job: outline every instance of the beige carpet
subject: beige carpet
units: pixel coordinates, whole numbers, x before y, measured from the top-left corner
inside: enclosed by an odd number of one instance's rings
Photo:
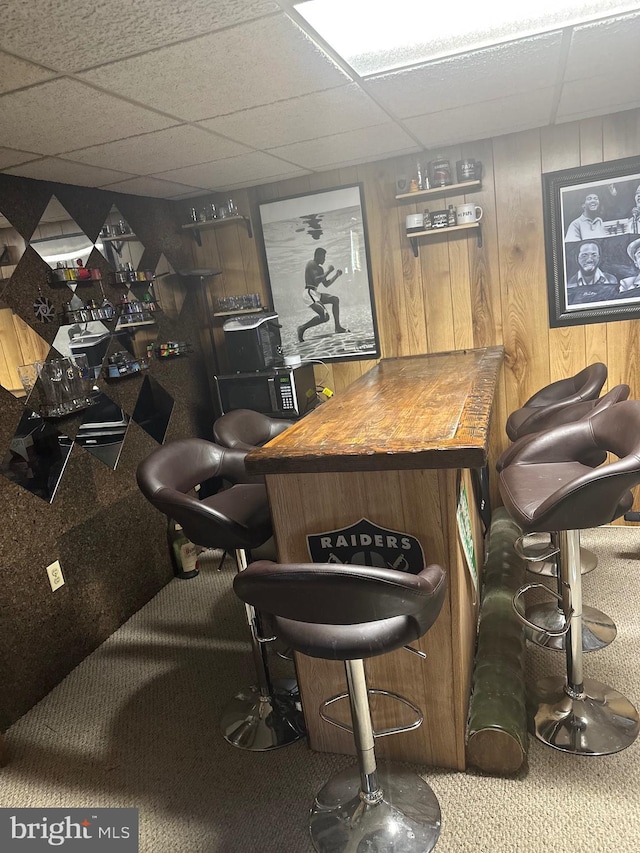
[[[23,807],[129,806],[140,808],[140,851],[191,853],[305,853],[312,850],[307,834],[307,813],[314,794],[327,777],[353,761],[346,757],[311,753],[304,742],[265,755],[234,750],[220,737],[217,720],[228,697],[251,680],[252,664],[241,607],[231,591],[233,568],[229,560],[220,574],[211,567],[191,581],[175,580],[74,671],[40,703],[6,733],[12,762],[0,771],[0,806]],[[444,822],[437,853],[521,853],[614,853],[637,853],[640,849],[640,741],[618,756],[581,758],[560,753],[532,741],[527,775],[517,779],[494,778],[419,767],[440,800]],[[608,649],[585,657],[585,675],[608,681],[640,707],[640,529],[611,527],[584,533],[582,542],[599,554],[600,566],[584,579],[584,601],[608,612],[618,624],[618,637]],[[562,672],[564,656],[530,648],[529,675]]]

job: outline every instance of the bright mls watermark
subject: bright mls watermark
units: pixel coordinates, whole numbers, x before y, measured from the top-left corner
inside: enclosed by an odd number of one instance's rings
[[[136,808],[24,808],[18,809],[0,808],[0,850],[7,853],[38,853],[57,849],[72,853],[138,853],[139,816]]]

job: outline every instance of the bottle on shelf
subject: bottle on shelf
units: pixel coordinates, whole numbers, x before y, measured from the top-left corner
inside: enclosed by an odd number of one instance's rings
[[[456,216],[454,208],[452,204],[448,205],[447,220],[447,227],[454,227],[456,224]]]

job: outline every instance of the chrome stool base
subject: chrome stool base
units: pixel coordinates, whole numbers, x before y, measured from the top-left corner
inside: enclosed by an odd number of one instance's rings
[[[582,648],[584,652],[597,651],[607,646],[615,639],[617,632],[616,624],[603,612],[588,606],[584,606],[582,616]],[[559,632],[565,624],[566,619],[562,610],[552,603],[547,602],[534,605],[526,609],[526,619],[551,632]],[[525,627],[525,635],[527,639],[539,646],[558,651],[564,651],[566,647],[566,634],[561,636],[550,636],[542,631],[538,633],[529,627]]]
[[[233,746],[250,751],[266,751],[279,748],[295,742],[306,735],[302,711],[295,680],[277,681],[273,682],[273,692],[271,697],[263,695],[257,687],[253,686],[237,694],[224,710],[221,721],[221,727],[225,740]]]
[[[604,755],[616,753],[630,746],[636,738],[640,729],[640,719],[636,710],[626,697],[614,689],[594,679],[584,679],[583,692],[576,699],[569,695],[564,677],[553,676],[543,679],[536,684],[535,704],[532,720],[532,732],[537,739],[558,750],[581,755]]]
[[[414,853],[428,853],[435,847],[440,833],[441,815],[438,801],[430,786],[415,773],[381,764],[377,770],[383,795],[382,800],[370,806],[360,797],[361,781],[358,766],[348,768],[330,779],[317,795],[311,812],[310,831],[314,849],[320,853]]]

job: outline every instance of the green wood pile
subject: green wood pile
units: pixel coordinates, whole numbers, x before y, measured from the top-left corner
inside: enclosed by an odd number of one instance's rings
[[[484,570],[478,637],[467,731],[467,763],[485,772],[506,775],[518,772],[526,766],[528,744],[524,676],[525,642],[524,629],[511,607],[513,595],[525,582],[526,565],[515,553],[512,545],[521,534],[520,528],[509,516],[504,508],[500,507],[493,513],[488,542],[488,552]]]

